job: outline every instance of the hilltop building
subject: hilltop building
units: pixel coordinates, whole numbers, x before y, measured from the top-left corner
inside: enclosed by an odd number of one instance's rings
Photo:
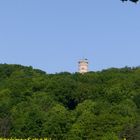
[[[83,74],[88,72],[88,66],[89,62],[88,64],[88,59],[81,59],[78,63],[78,72]]]

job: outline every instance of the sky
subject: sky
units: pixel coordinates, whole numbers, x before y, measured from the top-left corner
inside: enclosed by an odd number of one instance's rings
[[[77,71],[78,67],[78,61],[83,58],[87,58],[89,61],[89,71],[98,71],[109,68],[114,67],[118,68],[128,66],[133,67],[140,65],[140,3],[136,4],[129,2],[122,3],[120,0],[0,0],[0,63],[15,64],[19,64],[43,70],[49,73],[55,73],[67,71],[72,73]]]

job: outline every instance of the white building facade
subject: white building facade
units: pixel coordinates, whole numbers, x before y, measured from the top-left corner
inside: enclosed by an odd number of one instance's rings
[[[88,72],[88,64],[89,64],[87,59],[83,59],[79,61],[78,64],[78,72],[83,74]]]

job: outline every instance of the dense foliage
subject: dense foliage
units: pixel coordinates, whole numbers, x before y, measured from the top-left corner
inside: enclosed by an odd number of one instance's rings
[[[136,3],[140,0],[128,0],[135,3]],[[129,1],[127,0],[121,0],[121,1],[125,2],[123,1]]]
[[[124,138],[128,140],[140,140],[140,68],[130,68],[126,67],[121,69],[113,68],[99,72],[90,72],[83,75],[78,73],[73,74],[66,72],[55,74],[47,74],[43,71],[34,69],[31,67],[26,67],[19,65],[13,65],[1,64],[0,67],[0,137],[7,137],[26,138],[30,137],[35,138],[39,138],[43,137],[47,138],[51,138],[55,140],[116,140]]]

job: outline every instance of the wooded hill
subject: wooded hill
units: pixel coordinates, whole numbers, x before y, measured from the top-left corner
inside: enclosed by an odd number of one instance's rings
[[[140,67],[132,68],[126,67],[121,69],[113,68],[101,71],[102,72],[90,72],[83,75],[78,73],[73,74],[66,72],[55,74],[47,74],[43,71],[34,69],[31,67],[26,67],[19,65],[13,65],[1,64],[0,67],[0,137],[31,138],[50,138],[53,140],[117,140],[125,137],[128,140],[140,140]]]

